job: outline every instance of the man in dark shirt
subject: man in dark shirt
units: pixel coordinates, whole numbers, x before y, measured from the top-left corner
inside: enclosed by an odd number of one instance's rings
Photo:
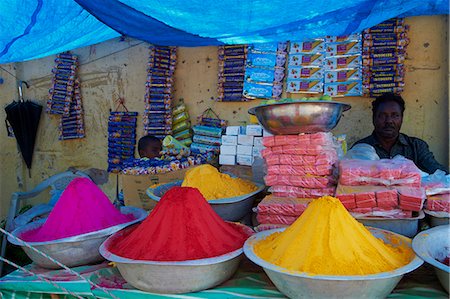
[[[371,145],[376,151],[379,157],[390,159],[397,155],[401,155],[411,160],[423,171],[430,173],[434,173],[438,168],[448,173],[448,168],[436,161],[426,142],[418,138],[408,136],[400,132],[403,119],[403,113],[405,109],[405,103],[401,96],[389,92],[378,97],[372,103],[373,121],[374,129],[373,133],[369,136],[356,142],[355,144],[364,143]]]

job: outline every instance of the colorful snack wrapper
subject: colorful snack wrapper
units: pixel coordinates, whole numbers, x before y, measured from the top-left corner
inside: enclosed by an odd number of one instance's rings
[[[290,67],[288,71],[288,75],[287,78],[290,79],[315,79],[319,80],[323,78],[324,74],[323,68],[319,67]]]
[[[300,42],[295,41],[290,43],[290,47],[289,52],[290,54],[299,53],[320,53],[324,51],[324,41],[320,39],[319,39],[317,40],[316,40]]]
[[[361,46],[362,46],[360,41],[350,41],[352,42],[340,43],[328,43],[326,47],[326,56],[337,56],[355,54],[361,54]]]
[[[322,93],[323,91],[323,82],[322,80],[318,80],[300,79],[296,80],[288,79],[286,85],[286,91],[292,93]]]
[[[362,80],[362,74],[361,70],[359,68],[355,69],[346,69],[330,71],[327,71],[325,77],[325,83],[343,82],[350,81],[358,80]]]
[[[344,56],[339,56],[329,57],[326,61],[323,67],[327,70],[345,69],[352,68],[356,68],[360,66],[362,62],[362,60],[361,55],[348,55]]]
[[[321,54],[307,54],[301,53],[303,54],[293,54],[289,55],[288,64],[290,67],[293,66],[313,66],[320,67],[323,65],[324,61],[324,56]]]
[[[351,81],[347,82],[343,82],[329,83],[325,84],[324,93],[326,95],[333,96],[331,97],[344,96],[360,96],[363,94],[362,89],[362,82],[360,81]]]

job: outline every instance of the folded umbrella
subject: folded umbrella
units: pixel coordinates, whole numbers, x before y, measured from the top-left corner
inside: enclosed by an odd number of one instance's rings
[[[39,123],[42,110],[42,106],[29,100],[24,101],[22,93],[22,83],[25,83],[28,88],[28,83],[19,80],[19,101],[14,101],[5,107],[7,119],[12,128],[24,160],[30,173],[35,142]]]

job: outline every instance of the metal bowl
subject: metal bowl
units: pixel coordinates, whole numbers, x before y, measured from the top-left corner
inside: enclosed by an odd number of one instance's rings
[[[343,111],[349,110],[352,107],[348,104],[330,101],[298,101],[287,103],[279,103],[254,107],[248,110],[249,113],[255,115],[265,130],[275,135],[284,135],[306,133],[327,132],[333,129],[337,124],[341,117]]]
[[[138,289],[149,292],[158,293],[170,293],[172,294],[194,292],[210,288],[220,284],[230,278],[237,269],[243,252],[242,248],[220,256],[209,258],[193,260],[173,262],[168,261],[164,262],[140,260],[135,260],[117,256],[109,251],[109,246],[119,238],[128,233],[132,228],[132,226],[115,234],[107,239],[100,247],[99,251],[104,258],[110,261],[115,262],[120,273],[127,282]],[[249,235],[253,234],[252,229],[237,223],[233,224],[244,228]]]
[[[424,208],[424,212],[428,217],[430,221],[430,226],[433,227],[443,225],[448,225],[450,224],[450,220],[449,213],[445,212],[440,212],[432,211],[425,209]]]
[[[433,266],[440,282],[446,291],[449,292],[449,279],[450,267],[436,260],[435,258],[442,259],[450,255],[450,225],[441,225],[419,233],[413,240],[412,245],[414,252],[422,259]]]
[[[257,195],[264,190],[265,186],[255,182],[251,182],[258,187],[256,190],[250,193],[239,196],[208,201],[214,211],[223,219],[227,221],[237,221],[241,219],[250,212],[253,206],[253,203]],[[148,188],[146,192],[147,194],[152,200],[159,201],[162,196],[171,188],[175,186],[181,186],[182,180],[176,181],[160,185],[155,188]]]
[[[254,253],[253,248],[255,244],[273,233],[283,231],[284,228],[259,232],[248,239],[244,245],[244,252],[247,257],[255,263],[262,267],[277,288],[283,293],[290,298],[385,298],[395,287],[403,276],[405,274],[414,270],[424,263],[416,255],[410,263],[393,271],[384,272],[377,274],[345,276],[319,275],[314,275],[302,272],[291,271],[281,267],[272,264],[260,258]],[[386,243],[395,244],[403,243],[410,244],[411,240],[403,236],[384,230],[373,228],[368,228],[375,237],[383,239]]]
[[[68,267],[72,267],[95,263],[103,260],[103,258],[99,253],[98,249],[103,241],[109,236],[118,231],[128,226],[143,220],[147,217],[147,212],[142,209],[134,207],[122,207],[120,211],[124,214],[134,214],[135,220],[117,225],[97,231],[66,238],[43,242],[26,242],[30,245]],[[33,262],[41,267],[51,269],[57,269],[61,267],[42,255],[23,245],[23,243],[9,236],[8,241],[16,245],[22,246],[23,249]],[[17,228],[11,234],[20,239],[21,234],[27,231],[38,228],[44,224],[46,219],[42,219]]]

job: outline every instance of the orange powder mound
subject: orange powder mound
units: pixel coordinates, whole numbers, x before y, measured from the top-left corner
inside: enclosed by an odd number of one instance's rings
[[[140,260],[163,261],[179,261],[209,258],[225,254],[241,248],[248,236],[240,227],[231,223],[227,223],[218,216],[204,198],[197,188],[186,187],[174,187],[165,193],[151,213],[144,221],[127,235],[113,243],[109,249],[113,254],[131,259]]]
[[[414,255],[410,247],[393,239],[395,247],[385,243],[372,235],[370,231],[352,217],[338,199],[328,196],[324,196],[310,203],[304,213],[289,227],[284,232],[272,234],[265,239],[255,244],[254,249],[255,253],[264,260],[289,270],[311,273],[317,275],[364,275],[390,271],[401,267],[407,264],[413,259]]]
[[[208,164],[202,164],[204,165],[197,166],[187,171],[182,184],[183,187],[191,187],[199,189],[201,193],[207,201],[219,199],[239,196],[250,193],[257,190],[257,186],[251,182],[240,178],[234,178],[227,174],[221,173],[214,167]]]
[[[92,232],[134,220],[134,215],[122,215],[114,206],[100,188],[87,178],[77,178],[72,180],[63,192],[44,224],[39,228],[25,232],[20,237],[22,240],[30,242],[45,242]]]

